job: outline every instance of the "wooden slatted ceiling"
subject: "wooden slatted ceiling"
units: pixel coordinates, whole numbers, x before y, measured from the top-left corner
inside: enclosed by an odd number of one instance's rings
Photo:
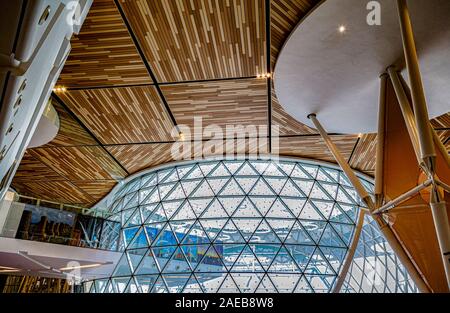
[[[357,144],[350,160],[349,161],[350,166],[356,169],[369,174],[373,174],[375,169],[376,155],[376,138],[377,138],[376,134],[363,134],[359,140]]]
[[[157,93],[154,86],[140,86],[138,87],[108,88],[104,89],[72,90],[60,94],[61,98],[66,104],[103,144],[116,144],[161,141],[166,141],[174,139],[170,136],[170,131],[174,126]]]
[[[80,34],[73,37],[71,41],[72,49],[61,75],[58,84],[68,87],[90,87],[152,83],[151,79],[142,60],[137,51],[113,0],[95,0],[83,25]]]
[[[271,57],[272,69],[274,68],[278,55],[284,43],[289,35],[298,23],[314,6],[320,2],[320,0],[273,0],[271,3]]]
[[[264,0],[200,0],[180,1],[158,0],[118,0],[124,11],[152,69],[158,82],[168,82],[201,80],[217,78],[242,77],[254,76],[266,72],[265,41],[265,19]]]
[[[30,150],[27,150],[24,155],[19,166],[14,178],[13,182],[25,182],[30,181],[31,176],[34,181],[52,181],[65,180],[65,178],[43,163],[30,154]]]
[[[244,79],[240,80],[236,80],[212,82],[179,84],[162,86],[163,93],[178,124],[182,124],[194,127],[194,117],[202,117],[203,127],[214,124],[220,126],[224,131],[227,124],[244,126],[251,125],[268,125],[267,83],[265,79]]]

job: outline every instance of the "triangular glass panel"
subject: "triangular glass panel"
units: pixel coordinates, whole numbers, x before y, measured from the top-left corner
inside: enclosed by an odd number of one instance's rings
[[[160,276],[154,284],[151,290],[151,293],[168,293],[167,287],[166,286],[164,282],[162,277]]]
[[[152,242],[152,246],[161,246],[176,245],[177,241],[175,236],[169,224],[166,224],[165,228],[159,234],[155,241]]]
[[[246,241],[245,240],[231,219],[229,219],[227,223],[222,229],[216,237],[215,239],[215,243],[243,243]]]
[[[331,222],[331,224],[334,230],[339,234],[340,238],[344,241],[345,245],[349,245],[351,241],[353,234],[354,229],[355,229],[354,225],[352,225],[337,223]]]
[[[162,272],[165,273],[191,273],[192,271],[187,261],[181,248],[179,246],[173,254],[169,262],[167,263]]]
[[[245,244],[229,244],[215,243],[213,245],[218,254],[222,257],[222,261],[228,271],[231,269],[241,254],[241,253],[246,246]]]
[[[96,280],[95,281],[95,289],[96,293],[103,293],[108,282],[108,279],[98,279]]]
[[[272,190],[262,178],[259,178],[258,180],[252,189],[249,194],[253,196],[274,196],[276,195]]]
[[[321,188],[320,183],[316,182],[313,187],[309,196],[309,197],[313,199],[324,200],[335,200],[332,198]]]
[[[252,202],[256,207],[261,214],[262,216],[266,215],[268,211],[276,200],[276,196],[270,197],[250,196],[250,199]]]
[[[321,276],[315,275],[305,275],[306,278],[314,290],[315,293],[327,293],[331,291],[335,278],[335,276],[329,275],[324,275],[326,276],[320,275]]]
[[[307,245],[296,245],[286,244],[285,247],[288,252],[292,257],[292,258],[297,265],[300,270],[303,271],[307,265],[316,248],[315,246]]]
[[[201,219],[200,222],[207,234],[211,242],[214,241],[214,240],[221,230],[226,223],[228,219]]]
[[[209,184],[215,195],[219,194],[222,189],[226,183],[231,179],[229,178],[208,178],[206,179]]]
[[[341,204],[342,203],[338,204],[341,210],[346,213],[348,217],[352,220],[353,223],[355,223],[360,209],[359,208],[359,207],[355,205],[351,205]]]
[[[151,251],[149,249],[146,254],[143,258],[142,260],[139,264],[135,272],[134,271],[134,275],[138,275],[155,274],[159,273],[159,271],[156,260],[154,258]]]
[[[283,242],[289,233],[295,221],[296,220],[292,218],[288,219],[270,218],[265,217],[267,218],[265,219],[273,230],[273,234],[277,236],[281,242]]]
[[[142,200],[141,205],[144,204],[157,203],[160,201],[159,192],[157,187],[154,187],[146,198]]]
[[[182,242],[185,236],[190,230],[190,229],[195,222],[195,220],[189,220],[187,221],[170,221],[169,223],[177,239],[180,244]]]
[[[219,197],[218,199],[222,205],[222,206],[226,211],[229,216],[233,215],[234,212],[242,201],[244,200],[244,197],[242,196],[238,196],[236,197]]]
[[[222,264],[222,259],[223,255],[219,255],[219,254],[215,249],[214,245],[199,245],[196,247],[199,260],[199,262],[195,268],[195,272],[200,272],[204,273],[211,272],[225,272],[225,267],[223,263]]]
[[[300,179],[292,178],[292,180],[297,187],[306,195],[309,196],[314,182],[309,180],[304,180]]]
[[[261,281],[257,289],[256,288],[256,293],[275,293],[279,292],[277,290],[270,279],[266,274],[262,280]]]
[[[260,217],[255,219],[251,218],[234,218],[233,221],[237,228],[241,233],[243,237],[247,240],[252,236],[254,232],[257,228],[261,221]]]
[[[341,188],[345,189],[346,193],[348,194],[351,199],[353,199],[353,203],[362,204],[361,200],[358,194],[354,188],[352,187],[341,186]]]
[[[139,249],[127,250],[127,254],[130,266],[131,266],[132,272],[135,272],[139,264],[143,258],[143,256],[147,253],[148,249],[149,248],[141,248],[143,249]]]
[[[276,164],[278,165],[278,167],[283,171],[285,175],[290,176],[295,166],[295,164],[290,162],[280,162]]]
[[[313,178],[315,178],[317,174],[318,166],[312,165],[308,165],[303,163],[301,166],[304,170],[306,172]]]
[[[338,202],[348,204],[356,204],[354,200],[348,195],[347,194],[341,186],[340,186],[338,190],[338,191],[336,199]]]
[[[241,203],[238,208],[233,214],[233,217],[250,217],[254,218],[261,217],[261,215],[250,200],[246,197]]]
[[[258,227],[255,231],[253,235],[251,237],[249,241],[251,243],[278,243],[281,241],[280,240],[272,229],[266,221],[267,220],[262,220]],[[281,222],[285,222],[287,221],[283,221]]]
[[[160,184],[157,186],[159,191],[159,193],[161,200],[165,200],[164,199],[169,193],[173,188],[175,188],[176,183],[169,183],[165,184]]]
[[[269,271],[270,272],[274,272],[287,273],[292,276],[296,276],[298,275],[295,275],[301,272],[301,271],[297,264],[293,259],[291,255],[286,249],[283,245],[280,250],[270,266]],[[297,281],[298,280],[298,276],[295,280]]]
[[[166,201],[162,202],[162,205],[164,209],[167,219],[170,219],[173,215],[179,208],[183,201],[184,200],[176,200],[174,201]]]
[[[145,224],[157,222],[167,221],[167,218],[164,210],[161,204],[159,204],[153,211],[151,215],[147,216],[149,217],[144,221]]]
[[[202,218],[228,218],[227,214],[220,203],[217,198],[214,198],[214,199],[209,206],[203,213],[201,217]]]
[[[252,165],[256,170],[259,174],[263,174],[265,170],[266,170],[269,165],[269,162],[263,161],[254,161],[253,160]]]
[[[204,179],[195,190],[191,193],[190,197],[194,197],[198,198],[205,197],[210,197],[214,196],[214,192],[213,191],[209,186],[208,182]]]
[[[249,193],[250,191],[253,187],[258,179],[258,177],[237,177],[235,178],[239,185],[241,186],[245,193]]]
[[[262,266],[263,266],[265,270],[269,270],[268,269],[272,263],[280,249],[280,245],[256,244],[249,244],[249,245]]]
[[[330,177],[329,177],[327,172],[323,169],[325,168],[320,167],[319,171],[318,171],[316,179],[322,182],[325,182],[334,183],[334,180]]]
[[[306,221],[302,220],[300,221],[303,227],[308,233],[313,240],[317,243],[318,243],[323,232],[327,224],[327,222],[323,221]]]
[[[298,217],[299,219],[312,220],[324,220],[323,216],[321,215],[314,205],[312,201],[308,201],[304,206],[299,216]]]
[[[149,176],[148,174],[142,178],[141,183],[141,189],[144,188],[150,187],[151,186],[155,186],[157,183],[157,176],[154,174],[150,174]]]
[[[347,252],[347,248],[339,248],[323,247],[319,246],[319,248],[323,254],[335,271],[337,273],[338,273],[340,268],[344,261],[345,256]]]
[[[213,199],[212,198],[209,198],[205,199],[190,199],[188,200],[191,206],[191,207],[196,215],[197,216],[201,216],[201,215],[208,206]]]
[[[139,204],[143,204],[147,198],[155,189],[154,187],[150,187],[152,188],[148,188],[139,190]]]
[[[113,287],[113,285],[111,281],[112,280],[108,280],[107,284],[105,288],[104,293],[114,293],[116,292]]]
[[[134,227],[132,228],[128,228],[123,230],[123,237],[125,245],[126,246],[131,242],[140,228],[141,227]]]
[[[270,273],[272,274],[268,274],[268,275],[279,293],[291,293],[295,288],[297,284],[299,275],[286,274],[276,273]]]
[[[340,207],[339,204],[335,203],[335,204],[329,218],[330,221],[343,223],[352,224],[353,222],[344,212]]]
[[[195,179],[197,180],[181,181],[181,184],[184,191],[184,193],[187,197],[191,194],[201,181],[201,179]]]
[[[187,165],[185,166],[179,166],[177,167],[178,177],[181,179],[185,179],[185,177],[184,176],[192,170],[193,166],[194,165]]]
[[[180,199],[184,199],[186,196],[185,197],[184,191],[181,185],[182,184],[178,182],[175,187],[176,188],[173,188],[169,195],[164,199],[167,201],[176,200]]]
[[[190,244],[203,244],[210,243],[210,241],[203,228],[199,221],[195,221],[197,222],[191,228],[188,234],[184,238],[182,243],[183,245]]]
[[[145,231],[147,235],[147,237],[150,243],[152,243],[157,237],[166,224],[165,222],[163,223],[157,223],[149,224],[145,226]]]
[[[223,281],[222,284],[219,289],[218,292],[223,293],[239,293],[239,289],[234,282],[234,281],[229,273]]]
[[[245,246],[241,253],[237,258],[234,264],[231,269],[232,272],[263,272],[264,270],[258,260],[249,246]]]
[[[153,213],[157,206],[157,204],[150,204],[148,205],[140,206],[139,208],[141,212],[141,215],[143,223],[148,223],[148,221],[147,221],[150,215]]]
[[[330,201],[326,201],[314,200],[313,203],[315,207],[325,218],[325,219],[329,219],[330,216],[333,209],[334,203],[335,202]]]
[[[182,292],[185,293],[203,293],[203,291],[199,284],[198,283],[194,275],[191,275],[190,279],[189,279],[184,288]]]
[[[285,241],[285,243],[296,244],[314,244],[314,243],[310,237],[298,221],[297,220],[288,235]]]
[[[194,274],[198,281],[204,293],[216,293],[218,290],[224,279],[226,275],[226,273],[196,273]]]
[[[290,178],[285,184],[281,192],[280,191],[280,196],[295,197],[297,198],[302,197],[306,197],[296,186],[292,181]]]
[[[112,213],[118,212],[122,211],[123,207],[123,198],[119,200],[117,200],[115,201],[112,207],[111,212]]]
[[[290,175],[291,177],[305,179],[313,179],[316,177],[309,175],[309,173],[304,170],[297,164],[294,168]]]
[[[233,178],[229,180],[220,193],[221,196],[237,196],[244,195],[245,193],[235,180],[234,178]]]
[[[139,276],[135,276],[135,280],[137,285],[137,287],[141,294],[142,293],[149,293],[149,292],[153,286],[156,281],[158,276],[156,275],[141,275]]]
[[[335,182],[339,182],[339,171],[334,169],[322,167],[321,169],[327,173],[332,179]]]
[[[327,225],[322,235],[319,243],[321,246],[340,247],[345,247],[345,245],[334,230],[332,228],[330,224],[327,224]]]
[[[178,247],[174,246],[168,246],[166,247],[154,247],[150,248],[150,249],[153,254],[153,256],[157,262],[159,266],[159,269],[162,271],[176,249]]]
[[[335,199],[337,195],[338,185],[336,184],[332,184],[321,182],[320,184],[331,197],[331,198]]]
[[[314,292],[306,279],[307,278],[303,275],[302,275],[297,284],[293,292],[296,293],[312,293]]]
[[[234,281],[242,293],[254,293],[264,275],[263,273],[230,273]]]
[[[271,162],[268,166],[264,172],[264,176],[273,176],[282,177],[286,175],[277,167],[277,165],[273,162]]]
[[[266,217],[273,218],[293,218],[296,217],[292,215],[289,209],[286,208],[279,198],[278,197],[266,215]]]
[[[199,163],[199,166],[202,172],[205,177],[211,172],[211,170],[217,166],[217,163],[215,162],[212,162],[208,163]]]
[[[130,193],[125,196],[124,201],[124,208],[131,208],[137,206],[138,204],[139,197],[138,196],[138,192],[133,192],[135,193]]]
[[[140,210],[139,208],[135,208],[130,211],[134,211],[129,217],[127,221],[123,224],[123,227],[128,227],[140,225],[142,224],[141,213],[140,215]],[[131,210],[126,210],[129,211]],[[125,214],[124,217],[125,219]]]
[[[223,162],[228,170],[232,175],[235,174],[238,169],[242,166],[243,162],[241,161],[226,161],[224,162]]]
[[[209,175],[211,177],[226,177],[230,176],[230,173],[225,167],[221,162],[214,170],[213,169]]]
[[[334,275],[336,274],[334,270],[330,264],[328,262],[319,249],[316,249],[310,260],[306,269],[305,270],[305,274],[322,275]]]
[[[132,269],[131,271],[127,256],[124,252],[119,260],[117,264],[113,273],[113,276],[130,276],[132,273]]]
[[[130,280],[130,277],[125,277],[127,278],[112,278],[111,281],[116,292],[119,293],[123,293],[126,289]]]
[[[300,213],[306,201],[306,199],[293,198],[281,197],[282,202],[286,205],[294,216],[297,217]]]
[[[146,235],[143,227],[141,227],[138,232],[134,237],[130,244],[128,245],[127,249],[135,249],[140,248],[147,247],[150,245],[147,240],[147,236]]]
[[[164,279],[168,287],[169,293],[181,293],[185,285],[191,276],[190,274],[163,274]]]
[[[137,210],[136,206],[135,208],[124,210],[123,210],[121,214],[122,216],[122,220],[121,224],[124,225],[125,225],[130,218],[135,212]]]
[[[164,177],[164,180],[159,182],[160,183],[174,182],[179,180],[177,172],[174,168],[169,174]]]
[[[164,179],[174,171],[172,170],[174,169],[171,168],[167,169],[161,170],[157,172],[158,180],[158,182],[159,184],[164,182]]]
[[[264,179],[267,183],[274,191],[276,194],[280,194],[288,179],[284,177],[276,178],[269,178],[265,177]]]
[[[259,176],[259,174],[250,166],[249,162],[245,162],[234,175],[239,176]]]
[[[180,209],[172,216],[171,220],[187,220],[196,219],[197,217],[194,212],[189,202],[188,201],[184,201],[184,203],[182,204]]]

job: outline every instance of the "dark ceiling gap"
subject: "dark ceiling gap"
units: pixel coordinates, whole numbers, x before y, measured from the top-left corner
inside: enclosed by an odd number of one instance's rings
[[[173,124],[177,127],[178,125],[174,116],[160,87],[155,75],[154,74],[149,63],[148,62],[137,38],[134,33],[130,24],[118,0],[113,0],[121,16],[123,21],[134,44],[153,82],[153,85],[156,89],[161,99],[165,108],[171,119]]]
[[[128,176],[130,174],[126,168],[108,151],[102,143],[91,131],[73,112],[73,111],[69,109],[67,105],[53,92],[52,91],[52,96],[75,121],[93,138],[98,144],[112,159]],[[65,146],[60,146],[63,147]]]

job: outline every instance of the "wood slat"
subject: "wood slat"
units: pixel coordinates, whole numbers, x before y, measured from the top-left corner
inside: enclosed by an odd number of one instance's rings
[[[26,195],[37,198],[47,200],[54,201],[67,204],[71,204],[85,206],[89,206],[89,204],[96,202],[93,198],[70,182],[68,181],[44,181],[34,182],[31,180],[27,182],[21,182],[13,181],[12,186],[19,194]]]
[[[313,136],[290,137],[281,137],[279,141],[279,149],[272,147],[272,153],[276,153],[279,151],[279,155],[294,156],[314,159],[331,162],[335,163],[333,156],[328,150],[326,145],[319,135],[311,135]],[[333,135],[331,137],[345,159],[349,158],[358,137],[357,135]]]
[[[108,194],[111,190],[117,183],[117,181],[113,180],[100,180],[96,181],[72,181],[73,184],[77,187],[82,190],[97,202],[99,201]]]
[[[375,169],[376,163],[376,147],[377,141],[376,143],[377,135],[375,134],[362,134],[355,148],[352,156],[349,162],[350,166],[354,168],[363,172],[369,173],[373,173]]]
[[[101,180],[105,179],[110,180],[123,178],[126,174],[108,154],[102,147],[66,147],[44,148],[39,148],[28,150],[33,157],[42,162],[55,171],[69,180]]]
[[[59,79],[58,84],[68,87],[90,87],[152,83],[151,79],[140,56],[116,7],[113,0],[95,0],[82,27],[80,34],[73,36],[71,41],[72,49]]]
[[[173,139],[170,134],[173,124],[156,91],[155,87],[151,86],[145,86],[141,87],[132,87],[78,90],[67,91],[59,95],[65,103],[93,133],[103,144],[116,144],[161,141],[167,141]]]
[[[213,124],[220,126],[225,135],[227,125],[257,126],[262,125],[267,125],[267,87],[265,79],[246,79],[244,80],[236,80],[201,83],[191,83],[161,86],[163,93],[178,124],[182,124],[191,127],[191,134],[194,135],[194,117],[202,117],[203,128]]]
[[[157,0],[148,1],[136,0],[120,0],[121,5],[156,77],[159,82],[168,82],[192,80],[202,80],[214,78],[241,77],[255,76],[266,71],[265,60],[265,19],[264,0],[201,0],[179,1]]]
[[[44,146],[52,146],[67,146],[90,145],[96,145],[97,143],[93,137],[61,106],[58,102],[53,100],[52,104],[57,112],[59,117],[60,127],[58,132],[55,138]]]
[[[272,70],[274,67],[279,53],[283,45],[293,29],[295,28],[298,23],[320,0],[271,0],[271,56]]]
[[[50,181],[65,180],[65,178],[39,160],[34,157],[27,151],[26,151],[22,159],[14,177],[12,182],[18,182],[41,181]]]

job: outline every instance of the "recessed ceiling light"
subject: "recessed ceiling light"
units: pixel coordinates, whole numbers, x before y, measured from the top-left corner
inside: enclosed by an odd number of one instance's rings
[[[345,33],[346,29],[347,28],[343,25],[340,25],[338,29],[339,32],[341,33]]]

